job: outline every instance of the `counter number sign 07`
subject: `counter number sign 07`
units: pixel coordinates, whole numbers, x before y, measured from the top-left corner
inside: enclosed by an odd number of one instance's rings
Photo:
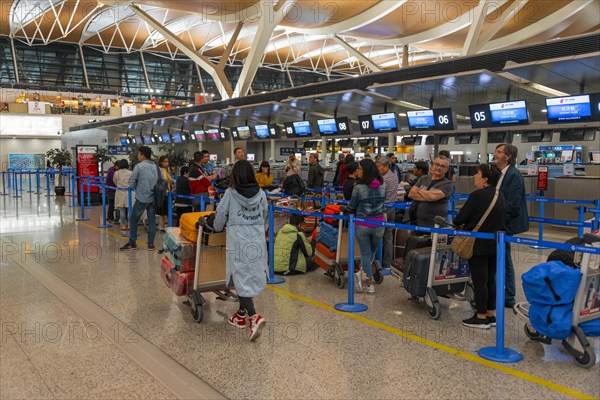
[[[361,134],[369,134],[374,132],[372,122],[371,115],[361,115],[363,116],[359,116],[359,125]]]

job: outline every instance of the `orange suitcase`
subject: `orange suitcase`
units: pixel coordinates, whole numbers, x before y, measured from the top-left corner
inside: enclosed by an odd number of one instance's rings
[[[179,223],[180,230],[183,237],[189,241],[196,243],[198,236],[198,229],[196,226],[196,224],[201,217],[207,217],[215,212],[213,211],[207,211],[205,212],[199,212],[185,213],[181,215]]]

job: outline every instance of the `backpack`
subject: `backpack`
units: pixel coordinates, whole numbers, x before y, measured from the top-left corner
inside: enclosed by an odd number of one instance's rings
[[[163,177],[162,173],[160,169],[157,164],[158,179],[153,189],[154,199],[154,208],[157,209],[162,208],[163,205],[167,196],[168,183]]]
[[[531,303],[529,311],[529,318],[534,329],[543,335],[553,339],[564,339],[568,337],[572,328],[574,299],[578,289],[581,277],[581,273],[578,269],[574,269],[559,261],[551,261],[537,265],[522,275],[523,287],[527,300]]]
[[[298,174],[293,174],[287,177],[286,177],[282,184],[282,189],[287,195],[294,196],[294,195],[299,196],[303,194],[306,190],[306,186],[304,182]]]
[[[231,178],[230,176],[226,176],[226,177],[219,179],[216,180],[214,186],[216,189],[220,189],[224,190],[230,187],[231,183]]]

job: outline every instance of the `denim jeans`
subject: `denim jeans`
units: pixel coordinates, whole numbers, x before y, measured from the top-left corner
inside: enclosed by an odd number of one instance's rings
[[[127,224],[127,219],[128,221],[127,215],[128,211],[128,207],[119,207],[120,219],[120,221],[121,225],[126,226]]]
[[[155,210],[153,203],[141,203],[140,201],[136,200],[133,206],[132,213],[129,219],[129,244],[135,244],[137,239],[137,225],[142,214],[144,210],[146,210],[148,219],[147,221],[148,225],[148,245],[153,245],[156,231]]]
[[[514,302],[516,293],[516,283],[515,270],[513,261],[511,253],[511,248],[510,243],[506,243],[506,247],[505,260],[506,258],[505,266],[506,264],[505,272],[505,302]]]
[[[361,263],[361,267],[369,279],[373,279],[372,263],[376,256],[378,248],[384,235],[385,229],[384,227],[376,227],[356,226],[355,231],[355,235],[359,245],[360,249]]]
[[[395,228],[386,228],[385,229],[383,247],[383,253],[382,264],[383,268],[389,268],[391,265],[394,257],[394,253],[393,240],[394,236]],[[393,208],[386,208],[385,215],[386,213],[386,222],[394,222],[395,215],[397,210]]]

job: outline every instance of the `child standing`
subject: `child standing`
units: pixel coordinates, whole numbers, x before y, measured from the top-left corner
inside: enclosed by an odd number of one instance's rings
[[[226,262],[226,281],[229,287],[235,287],[239,298],[240,308],[229,320],[230,324],[239,328],[244,328],[248,325],[250,329],[250,340],[255,341],[260,336],[266,322],[264,318],[255,312],[253,298],[259,295],[265,290],[267,281],[267,251],[265,239],[264,221],[267,215],[268,207],[265,192],[261,191],[255,177],[255,173],[251,163],[245,160],[239,160],[233,165],[231,180],[231,186],[226,191],[217,208],[214,220],[214,229],[219,232],[227,225],[226,245],[227,249]]]

